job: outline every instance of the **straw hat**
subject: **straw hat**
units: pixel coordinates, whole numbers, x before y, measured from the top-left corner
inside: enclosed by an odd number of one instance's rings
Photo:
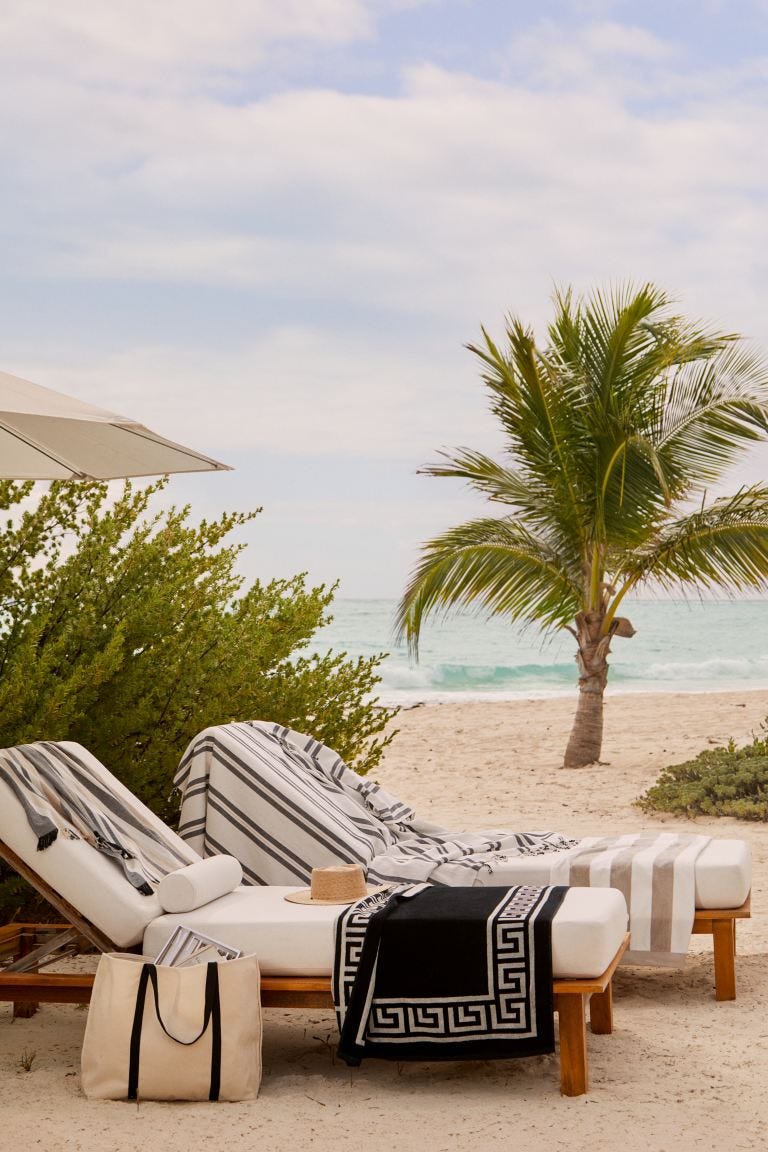
[[[351,904],[373,893],[384,890],[387,886],[370,887],[366,885],[363,867],[358,863],[320,868],[313,868],[311,875],[311,888],[284,895],[284,899],[294,903],[318,905],[340,905]]]

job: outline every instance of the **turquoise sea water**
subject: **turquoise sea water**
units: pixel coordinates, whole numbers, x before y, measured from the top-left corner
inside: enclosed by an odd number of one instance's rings
[[[381,699],[388,703],[408,704],[418,701],[556,696],[573,693],[576,683],[575,640],[566,632],[544,641],[538,630],[468,615],[454,616],[442,623],[428,623],[422,635],[419,664],[410,663],[406,650],[392,641],[395,600],[338,600],[333,607],[334,622],[318,633],[312,644],[313,651],[343,650],[354,656],[389,652],[381,668]],[[709,691],[768,689],[768,600],[687,602],[663,600],[637,600],[623,609],[637,630],[632,640],[615,639],[610,657],[609,691]]]

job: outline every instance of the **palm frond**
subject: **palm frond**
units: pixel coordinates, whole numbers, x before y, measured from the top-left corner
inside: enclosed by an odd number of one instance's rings
[[[768,429],[768,370],[763,360],[749,348],[729,346],[710,360],[685,366],[668,378],[656,439],[657,448],[668,467],[683,475],[708,483],[718,480],[744,449],[745,443],[763,440]]]
[[[693,362],[710,359],[738,338],[688,321],[671,313],[669,296],[650,283],[636,288],[629,284],[615,286],[608,293],[596,290],[574,308],[571,292],[555,294],[556,320],[550,327],[551,353],[584,379],[595,415],[609,415],[640,430],[648,430],[648,424],[664,395],[664,383],[669,369]]]
[[[592,392],[603,411],[616,410],[621,400],[620,386],[623,381],[636,377],[638,367],[650,354],[658,353],[659,343],[646,322],[669,303],[667,295],[647,283],[636,291],[629,285],[620,286],[607,294],[597,290],[589,297],[583,310],[582,341],[584,362],[583,368],[590,382]]]
[[[571,292],[555,293],[556,320],[549,328],[551,347],[543,354],[580,382],[583,395],[572,445],[573,477],[596,541],[610,548],[637,546],[665,520],[668,505],[689,495],[699,481],[719,476],[747,438],[764,435],[757,427],[768,411],[760,394],[760,361],[733,347],[736,337],[672,315],[668,296],[648,283],[638,289],[625,285],[575,301]],[[717,381],[730,398],[726,409],[720,404],[683,435],[682,417],[691,418],[690,407],[711,399],[705,382]],[[677,397],[678,436],[663,438],[672,391]],[[683,389],[682,382],[696,380],[701,384]]]
[[[418,474],[461,479],[490,500],[519,508],[529,508],[533,499],[533,492],[530,481],[520,472],[507,467],[484,454],[468,448],[458,448],[450,452],[444,451],[439,453],[444,462],[426,465],[416,470]]]
[[[484,346],[468,345],[469,349],[485,364],[484,380],[491,393],[491,410],[499,419],[506,433],[508,450],[529,482],[557,496],[550,503],[552,521],[567,521],[569,535],[576,536],[583,548],[588,529],[576,476],[577,469],[574,449],[577,443],[579,392],[567,379],[560,378],[537,349],[532,331],[511,317],[507,327],[509,354],[503,355],[484,330]]]
[[[550,544],[511,519],[479,519],[453,528],[423,545],[421,559],[414,572],[397,611],[396,626],[398,636],[406,638],[413,654],[417,655],[420,631],[426,617],[436,611],[472,606],[513,619],[535,619],[544,626],[562,626],[572,620],[581,603],[578,568],[572,570]]]
[[[574,302],[572,292],[557,290],[554,295],[555,319],[549,328],[550,351],[560,364],[582,380],[592,402],[597,401],[605,411],[616,394],[616,383],[633,372],[627,372],[627,365],[658,346],[658,339],[652,334],[647,320],[669,304],[666,295],[649,284],[635,290],[631,285],[620,285],[607,293],[596,290],[588,297]]]
[[[734,496],[720,498],[694,512],[672,521],[644,548],[626,559],[621,579],[637,585],[651,580],[665,589],[684,585],[705,588],[727,588],[737,591],[765,587],[768,583],[768,485],[744,487]]]
[[[619,466],[623,467],[619,484],[618,503],[621,508],[624,504],[624,498],[627,481],[626,466],[628,456],[634,451],[647,460],[658,483],[658,487],[666,503],[670,502],[671,494],[662,459],[655,447],[647,437],[634,434],[625,437],[611,455],[602,480],[601,491],[604,501],[611,485],[616,486],[616,472]],[[630,476],[634,473],[630,468]]]

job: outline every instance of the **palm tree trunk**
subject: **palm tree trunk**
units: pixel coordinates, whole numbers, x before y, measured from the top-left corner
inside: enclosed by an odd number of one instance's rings
[[[608,676],[608,666],[607,656],[610,649],[611,635],[600,638],[602,613],[587,613],[578,615],[576,622],[579,646],[576,658],[579,669],[579,698],[576,714],[564,758],[564,768],[578,768],[597,762],[601,753],[603,730],[603,699]]]

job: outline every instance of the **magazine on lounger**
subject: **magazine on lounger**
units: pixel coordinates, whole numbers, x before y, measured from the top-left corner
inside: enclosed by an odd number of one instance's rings
[[[155,965],[162,966],[184,967],[212,962],[223,962],[241,957],[242,952],[193,929],[179,925],[172,933],[155,959]]]

